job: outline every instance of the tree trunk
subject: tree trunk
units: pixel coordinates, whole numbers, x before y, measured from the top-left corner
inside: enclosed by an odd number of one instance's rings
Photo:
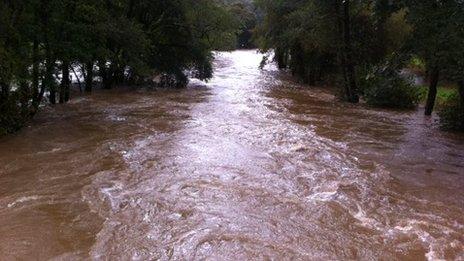
[[[350,6],[350,0],[345,0],[343,3],[343,9],[344,17],[343,21],[344,25],[344,42],[345,46],[346,68],[346,73],[349,86],[347,95],[348,97],[348,101],[354,103],[359,103],[359,98],[357,88],[355,67],[353,61],[352,53],[351,34],[351,29]]]
[[[7,83],[1,82],[0,83],[0,92],[1,90],[0,97],[0,102],[2,102],[8,99],[10,87]]]
[[[311,86],[315,86],[316,84],[316,71],[313,66],[308,65],[307,68],[307,83]]]
[[[113,62],[111,62],[107,75],[107,82],[104,86],[105,89],[112,89],[112,87],[117,83],[117,65]]]
[[[303,51],[300,44],[298,42],[292,49],[291,62],[291,66],[292,74],[293,74],[299,77],[304,81],[306,80],[306,76],[305,74],[306,70],[305,65],[305,59]]]
[[[50,1],[44,0],[40,1],[41,6],[39,15],[41,19],[41,27],[44,40],[46,64],[46,70],[42,86],[43,89],[40,91],[45,91],[46,87],[49,91],[50,95],[49,100],[51,104],[56,104],[56,90],[53,73],[55,61],[52,57],[52,51],[50,46],[49,35],[49,18]]]
[[[287,68],[287,66],[285,54],[280,48],[277,48],[275,52],[275,57],[278,67],[278,68],[282,70]]]
[[[54,62],[51,57],[47,55],[46,69],[45,82],[46,83],[45,85],[48,89],[50,94],[49,98],[50,104],[54,105],[55,103],[56,105],[56,87],[55,85],[53,72],[55,60]]]
[[[21,80],[19,84],[19,89],[18,89],[20,96],[19,101],[21,105],[21,109],[22,115],[26,117],[26,116],[30,114],[29,108],[30,109],[29,105],[30,93],[30,87],[27,81],[25,80]]]
[[[32,83],[32,99],[34,110],[38,110],[37,109],[39,105],[39,98],[40,100],[39,93],[39,43],[37,37],[35,37],[33,44],[33,52]]]
[[[345,91],[346,99],[350,99],[348,98],[351,97],[351,92],[349,83],[347,75],[346,57],[344,51],[343,52],[344,45],[340,44],[337,49],[337,54],[338,58],[340,61],[343,78]],[[340,0],[334,0],[334,5],[336,21],[339,35],[343,35],[344,30],[343,25],[343,20],[341,16],[340,9]]]
[[[133,18],[135,7],[135,5],[136,1],[134,0],[130,0],[129,2],[129,6],[127,14],[127,18],[129,19]]]
[[[42,82],[39,93],[38,100],[37,98],[38,102],[38,105],[40,105],[40,103],[41,103],[44,96],[46,87],[44,83],[45,82]]]
[[[378,55],[377,57],[381,59],[382,58],[387,54],[387,45],[385,44],[387,40],[387,37],[386,24],[390,15],[390,10],[391,0],[378,0],[380,1],[376,1],[376,16],[378,17],[377,24],[377,35],[379,46],[378,45],[376,49],[377,49],[375,53],[379,54]]]
[[[114,82],[118,85],[122,85],[126,83],[125,71],[125,67],[123,66],[118,66],[114,71]]]
[[[108,69],[104,61],[100,61],[99,63],[100,73],[99,71],[101,78],[102,76],[102,88],[105,89],[111,89],[113,84],[113,66],[111,63]]]
[[[105,90],[106,89],[107,81],[107,73],[106,64],[103,62],[99,61],[98,64],[99,69],[98,73],[101,78],[102,82],[102,86]]]
[[[86,93],[90,93],[92,92],[93,78],[94,75],[93,70],[93,66],[94,62],[92,61],[88,62],[87,62],[85,66],[86,73],[85,78],[85,91]]]
[[[68,101],[69,101],[70,83],[69,76],[70,78],[70,72],[69,68],[70,66],[68,61],[63,61],[62,64],[62,79],[60,87],[60,103],[64,103]]]
[[[82,93],[82,85],[78,75],[73,66],[71,66],[71,69],[73,73],[76,78],[79,88],[79,92]]]
[[[323,80],[324,76],[324,67],[321,66],[318,68],[316,81],[321,82]]]
[[[458,83],[459,88],[459,92],[460,100],[462,108],[464,108],[464,80],[460,81]]]
[[[61,104],[65,103],[64,99],[65,93],[65,85],[64,81],[65,83],[64,74],[64,67],[62,70],[62,75],[63,73],[61,81],[59,88],[59,103]]]
[[[439,79],[440,72],[438,68],[436,67],[435,66],[431,72],[429,89],[425,109],[425,115],[428,116],[432,115],[433,110],[435,105],[437,93],[437,87]]]

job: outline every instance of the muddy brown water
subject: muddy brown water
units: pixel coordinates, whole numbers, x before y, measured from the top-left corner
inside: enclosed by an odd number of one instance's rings
[[[132,91],[120,90],[101,92],[75,99],[68,105],[45,110],[28,127],[17,134],[0,140],[0,260],[197,260],[201,259],[226,260],[354,260],[464,260],[464,136],[439,131],[433,119],[425,119],[420,112],[396,112],[370,109],[338,102],[328,91],[297,85],[270,65],[261,71],[258,67],[262,56],[253,50],[216,54],[214,78],[207,84],[195,83],[185,90]]]

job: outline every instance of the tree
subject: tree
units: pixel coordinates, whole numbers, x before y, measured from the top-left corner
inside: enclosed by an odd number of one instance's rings
[[[462,19],[463,11],[463,4],[458,1],[453,0],[449,1],[428,1],[408,0],[404,2],[408,10],[408,21],[413,25],[414,29],[411,47],[413,52],[419,55],[425,61],[430,80],[428,95],[425,110],[425,115],[431,115],[434,108],[437,92],[437,88],[440,78],[449,62],[454,59],[456,53],[454,50],[458,49],[462,46],[463,38],[458,34],[462,30],[457,22]]]
[[[346,76],[345,82],[346,81],[345,85],[346,95],[349,102],[355,103],[359,102],[358,88],[357,88],[355,67],[353,57],[352,45],[351,24],[351,15],[350,0],[343,0],[343,19],[344,51],[342,55],[344,56],[344,72]]]
[[[205,80],[212,76],[212,49],[229,49],[234,46],[238,25],[228,9],[218,2],[205,0],[163,0],[159,1],[143,0],[138,1],[132,0],[33,0],[17,1],[8,0],[0,2],[0,129],[7,132],[13,131],[37,111],[44,95],[48,93],[49,104],[66,103],[70,98],[70,71],[76,71],[75,66],[79,68],[85,79],[85,91],[91,93],[95,80],[100,81],[103,89],[125,84],[154,84],[149,80],[157,75],[165,79],[161,85],[168,87],[182,87],[187,84],[189,76]]]
[[[366,63],[368,55],[356,55],[370,48],[369,46],[355,53],[354,47],[362,47],[365,40],[359,37],[362,26],[356,27],[363,15],[362,11],[367,5],[357,2],[354,6],[351,1],[342,1],[338,0],[328,1],[317,0],[305,1],[279,1],[259,0],[255,2],[264,14],[264,20],[258,28],[259,42],[263,50],[275,49],[275,58],[282,70],[288,67],[305,82],[312,84],[322,79],[325,74],[332,74],[338,71],[343,73],[345,96],[348,101],[355,103],[359,101],[357,82],[356,66]],[[358,14],[353,18],[354,13]]]

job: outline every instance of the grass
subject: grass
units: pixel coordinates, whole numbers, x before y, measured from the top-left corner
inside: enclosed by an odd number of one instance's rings
[[[424,61],[417,57],[413,57],[410,62],[408,66],[408,68],[412,71],[417,73],[420,74],[424,75],[426,70],[426,65]]]
[[[436,105],[439,107],[443,107],[447,102],[451,100],[454,95],[457,94],[457,86],[451,85],[448,83],[444,82],[444,84],[439,85],[437,93]],[[413,57],[408,64],[407,68],[418,75],[426,75],[426,64],[423,60],[418,57]],[[428,90],[429,87],[426,85],[418,86],[419,90],[419,95],[421,103],[425,103],[427,98]]]
[[[448,101],[457,93],[457,88],[454,86],[445,85],[443,86],[439,86],[438,88],[436,104],[439,107],[441,107]],[[428,90],[428,86],[418,86],[420,95],[420,100],[425,103],[425,102],[427,98]]]

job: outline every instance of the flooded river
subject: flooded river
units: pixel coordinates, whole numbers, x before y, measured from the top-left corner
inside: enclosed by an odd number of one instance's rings
[[[327,90],[298,85],[271,65],[262,70],[258,69],[262,56],[253,50],[216,54],[214,79],[207,83],[193,83],[188,89],[147,91],[114,90],[74,99],[70,104],[43,111],[28,127],[17,134],[0,140],[0,260],[198,260],[202,259],[225,260],[332,260],[336,259],[387,260],[464,260],[464,136],[439,132],[433,119],[425,119],[420,112],[397,112],[369,109],[361,105],[339,103]]]

